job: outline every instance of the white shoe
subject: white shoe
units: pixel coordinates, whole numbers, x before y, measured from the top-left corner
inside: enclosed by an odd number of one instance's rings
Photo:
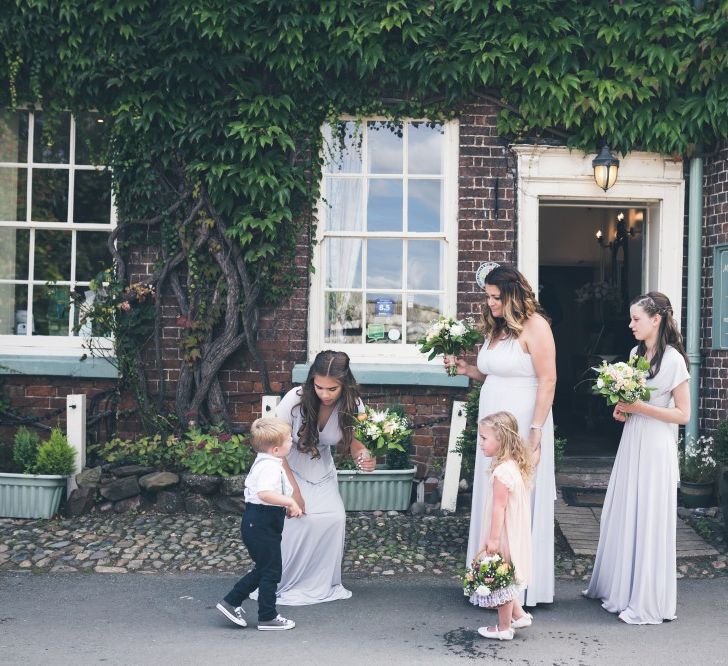
[[[499,630],[497,625],[494,627],[482,627],[478,628],[478,633],[485,638],[501,640],[513,640],[515,631],[511,628],[503,630]]]
[[[296,625],[294,621],[283,617],[281,615],[277,615],[277,617],[268,621],[258,621],[258,630],[269,631],[279,631],[293,629]]]
[[[512,619],[511,624],[511,629],[517,629],[529,627],[532,625],[533,618],[530,613],[525,612],[523,616],[517,619]]]

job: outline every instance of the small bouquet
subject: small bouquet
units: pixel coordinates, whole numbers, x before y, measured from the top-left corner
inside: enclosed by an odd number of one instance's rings
[[[384,454],[389,450],[405,451],[402,442],[412,431],[409,423],[405,417],[386,409],[382,410],[376,410],[367,406],[364,413],[357,414],[354,429],[354,437],[365,445],[370,452],[375,456]]]
[[[484,556],[480,561],[474,560],[471,568],[467,569],[462,578],[464,595],[471,598],[474,594],[481,598],[485,598],[497,591],[516,585],[515,572],[514,567],[503,559],[499,554]]]
[[[592,368],[598,375],[593,389],[606,398],[608,405],[612,406],[621,401],[628,403],[632,403],[638,400],[648,400],[653,388],[647,388],[646,383],[650,366],[649,361],[644,357],[633,355],[628,362],[619,362],[611,364],[604,361],[601,366]]]
[[[472,318],[457,320],[451,317],[440,316],[427,330],[425,336],[417,341],[420,346],[419,352],[430,354],[428,359],[432,360],[437,354],[452,355],[458,355],[475,347],[484,338]],[[456,366],[450,366],[449,371],[450,376],[454,376],[458,373]]]

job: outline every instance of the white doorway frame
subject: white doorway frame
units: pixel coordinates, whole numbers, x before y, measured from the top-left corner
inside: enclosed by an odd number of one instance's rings
[[[637,207],[647,207],[645,262],[643,277],[645,291],[655,290],[665,293],[672,303],[675,316],[679,323],[682,301],[683,243],[685,215],[683,165],[682,160],[667,157],[654,153],[634,152],[621,159],[617,182],[607,193],[600,189],[594,181],[591,163],[596,155],[566,148],[534,145],[514,145],[510,147],[517,156],[517,188],[516,192],[518,267],[536,290],[539,282],[539,204],[550,202],[567,202],[572,205],[581,202],[601,202],[605,204],[633,204]]]

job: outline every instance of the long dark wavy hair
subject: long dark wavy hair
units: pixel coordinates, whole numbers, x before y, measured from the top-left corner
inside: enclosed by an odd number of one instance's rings
[[[503,310],[503,317],[494,317],[491,313],[489,307],[485,306],[482,313],[484,334],[486,338],[491,339],[505,335],[516,338],[522,333],[525,321],[536,312],[548,320],[547,316],[536,299],[535,293],[522,273],[512,267],[504,266],[499,266],[488,273],[485,279],[485,284],[499,288]]]
[[[673,316],[673,311],[670,301],[666,295],[653,291],[639,296],[632,301],[629,306],[639,306],[648,316],[652,317],[659,314],[661,318],[654,354],[650,362],[649,378],[659,373],[665,351],[668,345],[674,347],[681,355],[689,369],[689,362],[684,348],[682,335]],[[639,356],[645,356],[647,350],[645,341],[639,341],[637,352]]]
[[[318,353],[310,368],[307,378],[300,391],[301,397],[300,404],[302,423],[297,433],[298,438],[297,447],[299,451],[310,454],[313,459],[320,458],[320,453],[318,447],[319,439],[318,418],[321,402],[316,393],[314,386],[314,380],[316,376],[329,377],[340,382],[342,389],[338,402],[338,419],[343,441],[348,450],[352,440],[354,420],[357,413],[360,396],[357,383],[350,369],[350,359],[346,353],[328,350]]]

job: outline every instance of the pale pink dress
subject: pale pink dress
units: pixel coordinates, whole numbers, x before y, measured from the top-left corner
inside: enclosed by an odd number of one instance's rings
[[[499,590],[483,598],[475,592],[469,600],[475,605],[486,607],[494,607],[515,598],[520,591],[526,588],[531,579],[532,567],[532,548],[531,525],[530,492],[515,461],[509,460],[499,464],[493,469],[488,471],[486,495],[481,528],[482,541],[480,546],[482,550],[490,534],[493,508],[493,481],[495,477],[508,488],[509,494],[505,512],[505,523],[500,535],[499,553],[503,559],[512,563],[516,574],[516,586],[512,589],[503,591]]]

